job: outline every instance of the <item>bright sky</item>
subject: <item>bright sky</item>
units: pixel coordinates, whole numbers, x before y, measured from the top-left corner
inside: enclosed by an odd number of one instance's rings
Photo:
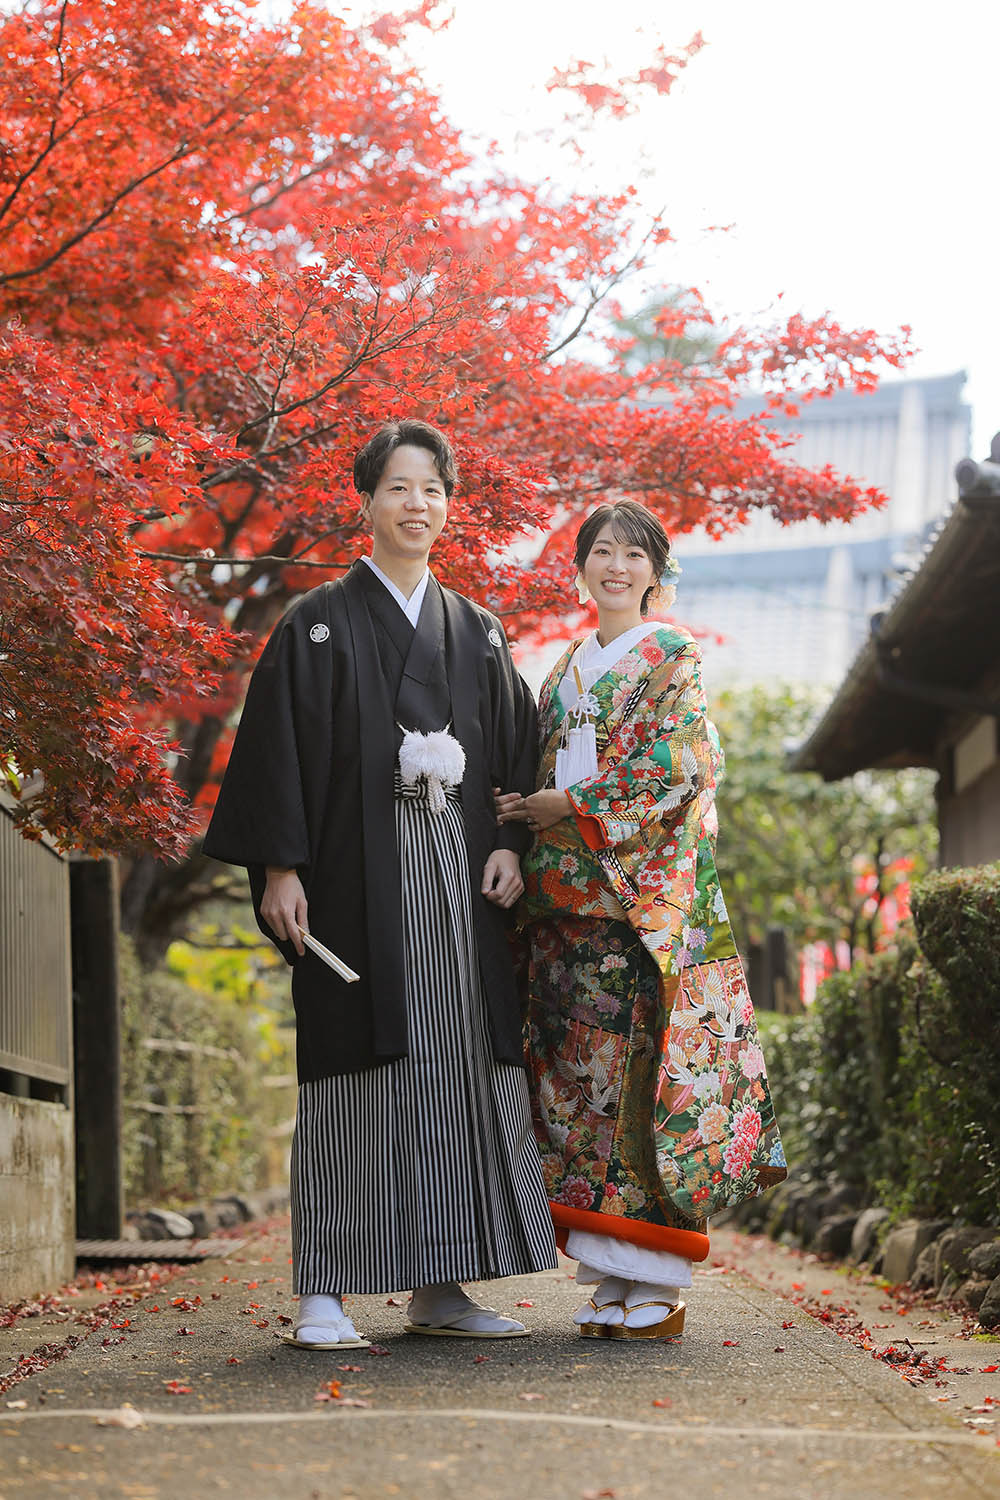
[[[829,309],[841,322],[887,331],[908,322],[922,351],[909,371],[922,375],[968,370],[967,397],[975,407],[974,451],[982,458],[1000,421],[1000,348],[995,311],[1000,201],[995,184],[997,75],[1000,68],[1000,6],[987,0],[839,0],[836,5],[805,0],[478,0],[453,0],[454,18],[448,31],[420,39],[414,49],[428,82],[439,88],[450,117],[476,138],[497,140],[509,165],[523,176],[563,179],[568,185],[614,187],[633,181],[650,211],[665,205],[678,242],[663,258],[662,280],[697,284],[715,307],[742,319],[767,308],[782,291],[786,308],[816,313]],[[578,58],[609,61],[623,73],[643,63],[657,36],[679,48],[700,28],[707,42],[667,100],[651,100],[633,121],[602,123],[591,143],[585,179],[555,132],[563,104],[544,89],[551,70]],[[408,6],[390,3],[337,8],[348,15]],[[729,224],[730,233],[706,233],[708,226]]]

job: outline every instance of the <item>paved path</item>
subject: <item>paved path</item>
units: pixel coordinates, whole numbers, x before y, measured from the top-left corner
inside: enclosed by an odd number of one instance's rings
[[[707,1266],[689,1297],[688,1330],[680,1343],[629,1345],[580,1341],[568,1325],[579,1294],[565,1269],[490,1286],[493,1304],[530,1322],[533,1338],[502,1343],[415,1338],[404,1333],[405,1310],[381,1297],[351,1299],[357,1323],[386,1353],[305,1354],[283,1347],[275,1337],[295,1308],[288,1288],[287,1239],[281,1231],[254,1239],[236,1258],[181,1271],[159,1292],[112,1318],[128,1327],[100,1327],[66,1357],[0,1396],[0,1500],[155,1500],[169,1496],[236,1496],[243,1500],[564,1500],[768,1495],[773,1500],[867,1500],[870,1496],[962,1499],[1000,1495],[1000,1451],[993,1436],[975,1436],[919,1389],[740,1273]],[[66,1334],[35,1319],[21,1321],[4,1342],[14,1355]],[[100,1425],[127,1403],[144,1418],[134,1429]],[[355,1406],[314,1399],[332,1378]],[[172,1395],[168,1381],[191,1389]]]

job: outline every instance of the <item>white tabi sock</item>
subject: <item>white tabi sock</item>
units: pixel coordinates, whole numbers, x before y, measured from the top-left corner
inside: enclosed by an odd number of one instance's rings
[[[592,1300],[580,1307],[574,1315],[573,1321],[578,1325],[591,1323],[611,1326],[619,1324],[624,1320],[624,1314],[621,1306],[630,1283],[620,1278],[610,1276],[603,1279],[595,1289]],[[586,1274],[583,1280],[589,1280],[590,1268],[582,1267]]]
[[[306,1343],[345,1342],[356,1341],[358,1336],[350,1317],[345,1314],[340,1296],[321,1294],[307,1294],[300,1296],[296,1333],[297,1338]]]
[[[681,1300],[680,1289],[676,1286],[659,1286],[651,1283],[631,1282],[625,1297],[625,1327],[644,1328],[660,1322],[668,1316],[670,1309]],[[649,1302],[656,1305],[637,1308],[636,1304]]]
[[[456,1281],[414,1289],[409,1307],[410,1321],[416,1325],[431,1327],[453,1327],[465,1332],[487,1334],[501,1334],[522,1329],[523,1325],[514,1320],[501,1317],[493,1309],[485,1308],[474,1302]]]

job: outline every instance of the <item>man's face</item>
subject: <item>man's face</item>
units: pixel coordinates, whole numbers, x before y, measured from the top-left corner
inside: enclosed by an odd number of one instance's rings
[[[363,512],[373,527],[373,560],[378,564],[425,559],[447,520],[447,499],[444,485],[429,451],[419,446],[401,445],[391,453],[373,495],[366,495],[363,500]]]

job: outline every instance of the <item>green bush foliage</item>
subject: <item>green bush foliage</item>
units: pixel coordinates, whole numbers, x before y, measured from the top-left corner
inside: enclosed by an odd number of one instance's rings
[[[915,890],[912,905],[914,924],[922,952],[947,985],[954,1000],[956,1020],[962,1031],[977,1031],[981,1046],[990,1041],[996,1057],[1000,1042],[1000,864],[969,869],[940,871],[925,878]]]
[[[143,969],[129,940],[123,938],[120,956],[124,1117],[123,1166],[127,1207],[163,1202],[180,1205],[221,1192],[266,1186],[283,1177],[295,1106],[293,1033],[286,1017],[270,1003],[270,987],[255,977],[253,950],[195,949],[187,944],[175,944],[166,967]]]
[[[721,883],[740,944],[761,943],[769,927],[782,925],[793,949],[819,939],[832,945],[842,938],[853,950],[877,951],[886,936],[880,908],[901,881],[919,879],[933,867],[937,842],[932,770],[923,769],[865,772],[829,784],[811,773],[789,773],[785,764],[788,741],[801,741],[822,700],[815,694],[793,686],[761,685],[718,693],[711,706],[726,753],[726,773],[717,795],[720,829],[717,859]],[[875,876],[874,885],[858,886],[861,874]]]
[[[954,1216],[979,1225],[1000,1225],[1000,992],[1000,867],[937,873],[919,884],[914,893],[915,932],[899,934],[893,946],[824,981],[810,1014],[771,1025],[767,1036],[769,1072],[790,1161],[808,1178],[840,1181],[855,1188],[859,1202],[883,1202],[896,1215]]]

